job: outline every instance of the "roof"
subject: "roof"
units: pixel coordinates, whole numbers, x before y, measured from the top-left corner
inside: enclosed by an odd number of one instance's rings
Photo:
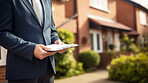
[[[134,5],[135,6],[139,7],[144,10],[148,12],[148,1],[146,0],[141,0],[143,1],[139,0],[124,0]]]
[[[127,34],[131,36],[139,36],[139,33],[134,30],[130,31],[132,32],[128,32],[124,33]]]
[[[133,30],[129,27],[125,25],[118,22],[110,22],[102,21],[97,19],[91,18],[89,18],[90,23],[90,27],[93,28],[100,28],[99,26],[103,26],[101,28],[106,28],[117,30],[125,31],[129,31]],[[91,27],[91,25],[92,25],[92,26]],[[95,25],[96,25],[96,26],[95,27]]]

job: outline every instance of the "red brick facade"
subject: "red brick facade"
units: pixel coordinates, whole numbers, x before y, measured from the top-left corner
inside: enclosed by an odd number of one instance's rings
[[[135,29],[136,25],[135,24],[135,18],[136,20],[135,15],[134,6],[131,4],[125,1],[121,0],[117,0],[117,14],[118,12],[117,17],[117,21],[122,23],[132,28],[133,29]]]
[[[5,66],[0,66],[0,83],[3,82],[8,82],[5,80],[5,76],[6,68]]]
[[[136,8],[136,19],[137,17],[136,21],[137,19],[136,23],[137,31],[140,35],[139,38],[141,38],[144,34],[148,33],[148,26],[144,26],[140,24],[139,11],[143,9],[138,8]],[[148,18],[148,11],[147,13],[147,18]],[[148,19],[147,19],[147,23],[148,23]],[[143,10],[143,11],[144,11],[145,10]]]
[[[117,17],[118,19],[116,20],[130,27],[134,30],[139,34],[139,37],[137,38],[141,38],[144,34],[148,32],[148,26],[143,26],[145,25],[140,24],[140,19],[139,14],[140,10],[145,11],[147,14],[147,18],[148,18],[148,11],[140,7],[136,6],[135,6],[132,4],[128,2],[121,0],[116,0],[117,2]],[[147,23],[148,23],[148,19],[147,19]]]

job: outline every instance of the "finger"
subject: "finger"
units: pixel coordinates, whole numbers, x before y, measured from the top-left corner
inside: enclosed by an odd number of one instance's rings
[[[43,45],[40,45],[41,48],[45,50],[49,50],[52,49],[48,47]]]
[[[54,42],[56,43],[54,44],[59,44],[59,40],[58,40]]]
[[[64,52],[68,50],[66,49],[61,50]]]
[[[63,44],[65,43],[61,42],[62,45],[65,45]]]
[[[57,41],[57,44],[61,44],[60,41]]]
[[[54,54],[58,52],[56,51],[52,52],[49,53]]]
[[[64,51],[67,51],[69,49],[64,49]]]
[[[44,51],[42,52],[44,56],[48,56],[53,55],[58,52],[54,51],[56,52],[53,52]]]
[[[62,52],[63,51],[59,51],[57,52],[61,54]]]
[[[66,50],[61,50],[57,52],[61,54],[63,53],[67,50],[65,49]]]
[[[57,44],[57,41],[55,41],[54,44]]]

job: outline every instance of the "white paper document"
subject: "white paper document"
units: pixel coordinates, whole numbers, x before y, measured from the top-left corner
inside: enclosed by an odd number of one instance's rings
[[[56,44],[50,44],[52,45],[48,45],[46,46],[52,49],[48,50],[45,51],[56,51],[65,49],[75,47],[80,46],[76,44],[66,44],[62,45]]]

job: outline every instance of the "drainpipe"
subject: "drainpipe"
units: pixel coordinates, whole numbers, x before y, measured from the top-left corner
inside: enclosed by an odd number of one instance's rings
[[[56,27],[56,29],[61,27],[73,19],[76,19],[76,30],[77,28],[76,37],[76,42],[79,46],[80,45],[79,40],[79,26],[78,19],[78,15],[77,11],[78,13],[77,6],[78,8],[77,4],[78,6],[77,1],[78,0],[73,0],[74,10],[73,8],[74,12],[74,15],[64,22]],[[77,47],[76,52],[77,55],[79,52],[79,47]],[[76,56],[75,56],[76,58],[78,57]]]
[[[76,43],[79,45],[80,45],[79,40],[79,29],[78,16],[76,18],[76,22],[77,34],[76,32],[77,36],[76,34],[76,41],[77,39]],[[77,13],[78,15],[78,7],[77,9],[78,5],[77,0],[74,0],[74,13]],[[77,55],[79,52],[79,47],[77,47]]]
[[[137,30],[137,21],[136,10],[136,6],[134,6],[134,12],[133,10],[134,14],[134,19],[135,17],[134,22],[134,23],[135,27],[134,25],[136,32]]]
[[[137,32],[138,32],[137,29],[137,19],[136,10],[136,6],[134,4],[134,19],[135,17],[134,21],[134,25],[135,29],[133,29]],[[138,36],[137,37],[136,35],[135,40],[138,40]],[[134,42],[137,43],[137,41]]]

